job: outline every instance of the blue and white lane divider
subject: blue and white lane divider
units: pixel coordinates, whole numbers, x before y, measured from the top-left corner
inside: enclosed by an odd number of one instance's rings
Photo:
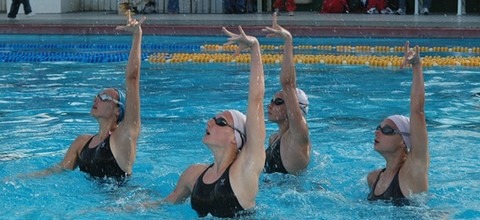
[[[129,44],[89,44],[85,43],[79,44],[54,44],[12,43],[0,43],[0,62],[38,62],[61,61],[67,61],[93,63],[123,62],[128,60],[129,52],[131,45]],[[201,51],[201,45],[171,44],[144,44],[142,47],[142,60],[148,59],[149,54],[160,52],[158,51],[169,53],[196,52]]]

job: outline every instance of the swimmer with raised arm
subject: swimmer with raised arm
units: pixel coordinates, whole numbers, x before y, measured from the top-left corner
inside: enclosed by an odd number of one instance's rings
[[[141,53],[142,30],[141,25],[145,19],[145,16],[139,21],[131,17],[130,13],[128,13],[128,23],[124,26],[119,26],[115,29],[132,32],[133,36],[132,44],[125,75],[126,83],[126,96],[120,89],[108,88],[97,94],[94,98],[90,113],[98,121],[99,131],[95,134],[86,134],[80,135],[74,140],[63,159],[60,163],[44,171],[36,172],[28,176],[43,176],[48,175],[66,170],[74,170],[77,166],[82,171],[89,174],[93,177],[103,178],[107,177],[118,178],[122,178],[132,174],[132,169],[136,156],[137,141],[140,131],[140,104],[139,85],[140,75]]]
[[[250,49],[251,56],[247,116],[236,110],[229,110],[221,112],[208,121],[203,142],[213,152],[214,160],[212,164],[200,164],[192,165],[183,172],[174,190],[165,200],[170,203],[177,204],[190,197],[191,205],[201,218],[209,214],[216,217],[236,217],[251,213],[255,206],[255,201],[258,190],[259,178],[262,172],[265,159],[264,144],[265,136],[265,128],[263,104],[264,90],[264,74],[259,42],[256,38],[245,34],[243,30],[239,25],[239,34],[234,34],[223,28],[223,32],[229,36],[227,44],[238,43],[239,47],[234,54],[238,55],[243,49]]]
[[[293,52],[293,42],[291,33],[277,24],[277,16],[274,12],[272,27],[266,27],[263,31],[268,33],[266,37],[277,37],[284,40],[284,48],[280,79],[282,90],[276,93],[268,106],[268,120],[278,124],[279,130],[270,136],[269,143],[266,153],[266,161],[264,170],[267,174],[276,172],[283,173],[298,174],[305,170],[309,163],[311,147],[309,136],[309,129],[305,118],[308,112],[308,106],[309,104],[307,95],[301,89],[297,88],[296,81],[296,73]]]
[[[368,196],[368,200],[386,200],[391,202],[396,205],[406,205],[410,204],[410,199],[417,194],[428,191],[428,174],[429,164],[428,137],[424,110],[425,94],[423,71],[418,46],[416,46],[414,51],[409,49],[409,41],[405,45],[404,61],[402,67],[411,64],[413,72],[413,80],[411,88],[410,107],[410,118],[400,115],[392,115],[383,120],[381,124],[377,127],[375,132],[374,149],[384,157],[386,161],[386,167],[369,173],[367,179],[371,191]]]

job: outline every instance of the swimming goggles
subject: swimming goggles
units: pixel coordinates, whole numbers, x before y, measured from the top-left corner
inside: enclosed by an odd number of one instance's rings
[[[246,137],[244,133],[238,129],[233,126],[229,125],[225,118],[217,117],[219,118],[213,117],[212,119],[214,120],[215,124],[221,127],[223,127],[227,126],[231,128],[239,133],[242,140],[242,146],[244,142],[245,144]]]
[[[271,99],[271,101],[269,102],[273,103],[278,106],[284,104],[284,100],[280,98],[274,98],[276,99]]]
[[[103,102],[110,101],[111,101],[118,105],[123,105],[122,103],[105,93],[101,93],[103,94],[97,94],[96,97],[97,98]]]
[[[388,125],[386,125],[383,127],[380,126],[382,125],[378,125],[375,130],[380,130],[382,134],[387,135],[393,135],[398,134],[407,136],[411,135],[409,133],[398,131],[400,130],[396,130],[392,128]]]

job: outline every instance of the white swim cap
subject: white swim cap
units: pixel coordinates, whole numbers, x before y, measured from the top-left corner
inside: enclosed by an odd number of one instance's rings
[[[237,148],[240,149],[242,148],[246,141],[246,130],[245,132],[246,117],[244,114],[239,111],[235,110],[227,110],[232,116],[233,120],[233,124],[236,144],[237,144]]]
[[[297,97],[299,102],[300,107],[304,114],[305,115],[307,115],[308,111],[308,106],[309,104],[308,97],[304,91],[298,88],[296,88]]]
[[[391,115],[393,116],[389,116],[388,119],[392,120],[397,127],[398,129],[401,133],[401,135],[406,145],[407,149],[408,153],[409,152],[411,148],[410,133],[410,122],[409,118],[402,115]]]

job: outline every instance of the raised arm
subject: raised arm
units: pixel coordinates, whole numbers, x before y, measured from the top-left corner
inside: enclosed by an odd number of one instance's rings
[[[405,56],[403,65],[408,64],[412,64],[413,76],[413,80],[411,88],[410,107],[410,136],[412,148],[408,154],[407,159],[403,167],[407,173],[409,185],[413,193],[428,191],[428,173],[429,163],[428,140],[428,136],[426,126],[426,120],[424,110],[425,99],[424,76],[423,78],[422,62],[420,58],[419,47],[415,46],[415,51],[409,49],[409,41],[405,45]]]
[[[267,37],[276,37],[284,39],[284,47],[280,78],[280,82],[285,95],[284,99],[287,109],[289,124],[289,130],[293,139],[295,139],[294,143],[308,143],[309,140],[308,135],[308,127],[304,118],[303,112],[300,108],[296,90],[296,72],[293,51],[293,40],[290,32],[277,24],[277,13],[274,13],[273,18],[273,23],[272,27],[267,27],[262,31],[267,32]],[[301,145],[295,144],[295,146],[306,146],[303,144]]]
[[[262,171],[264,164],[265,158],[264,143],[266,135],[264,115],[263,100],[265,89],[263,64],[261,56],[259,41],[254,37],[246,35],[241,27],[239,25],[239,34],[234,34],[223,28],[223,32],[229,36],[228,42],[226,44],[238,43],[239,47],[236,51],[234,55],[238,55],[242,50],[250,48],[251,61],[250,66],[249,88],[246,127],[246,136],[247,140],[245,145],[241,151],[235,163],[242,163],[242,175],[246,181],[251,180],[256,180],[258,183],[258,178]]]
[[[126,80],[126,97],[124,119],[112,135],[111,140],[111,149],[120,167],[129,174],[132,172],[132,167],[135,160],[137,141],[140,131],[140,127],[141,123],[140,118],[140,102],[139,85],[140,75],[141,53],[142,30],[141,25],[145,19],[145,16],[139,21],[132,18],[129,11],[128,14],[128,23],[124,26],[119,26],[115,29],[132,32],[133,38],[125,76]]]

